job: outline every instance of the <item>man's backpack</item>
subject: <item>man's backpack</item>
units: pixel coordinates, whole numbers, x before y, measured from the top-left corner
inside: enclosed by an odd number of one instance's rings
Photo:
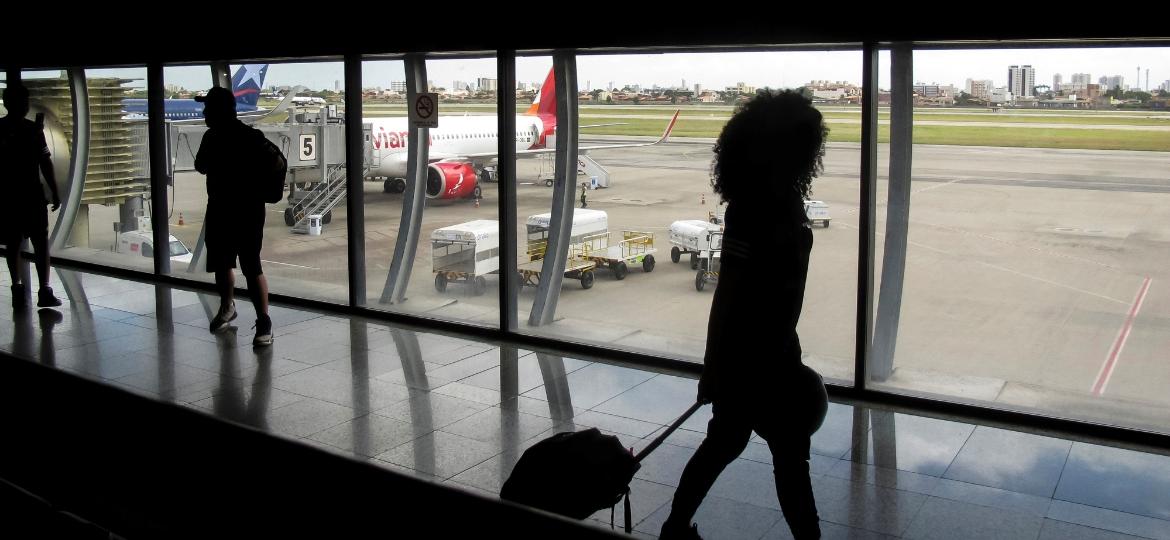
[[[273,142],[266,138],[260,130],[255,131],[260,142],[257,157],[256,178],[259,196],[266,203],[278,203],[283,199],[288,165],[286,158],[280,149]]]

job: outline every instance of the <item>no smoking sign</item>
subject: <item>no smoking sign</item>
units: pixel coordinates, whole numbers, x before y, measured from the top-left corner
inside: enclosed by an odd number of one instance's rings
[[[416,95],[409,108],[410,121],[412,128],[438,128],[438,95],[435,93],[421,93]]]

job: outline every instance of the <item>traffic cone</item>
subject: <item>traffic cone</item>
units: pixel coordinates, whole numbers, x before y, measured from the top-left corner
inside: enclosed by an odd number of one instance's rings
[[[182,212],[180,212],[180,213],[177,225],[182,226],[186,225],[185,224]]]
[[[476,198],[474,204],[476,209],[480,207],[480,199],[478,198]]]

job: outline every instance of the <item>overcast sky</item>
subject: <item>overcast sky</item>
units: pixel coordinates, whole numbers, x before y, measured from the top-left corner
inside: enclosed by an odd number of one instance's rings
[[[705,88],[723,88],[741,82],[754,86],[793,87],[815,80],[861,82],[861,52],[768,52],[583,56],[578,57],[578,87],[607,88],[611,81],[616,88],[635,83],[644,87],[681,85],[684,78],[688,89],[699,83]],[[1090,48],[1084,49],[1024,49],[917,51],[914,58],[915,81],[963,86],[967,78],[992,80],[996,86],[1006,86],[1008,65],[1031,64],[1036,71],[1036,85],[1052,83],[1054,73],[1061,73],[1067,83],[1072,73],[1090,73],[1094,82],[1103,75],[1122,75],[1129,86],[1135,86],[1136,69],[1141,66],[1141,86],[1145,87],[1148,68],[1150,89],[1170,79],[1170,48],[1135,48],[1119,49]],[[314,90],[331,89],[344,80],[342,62],[273,64],[268,71],[265,85],[304,85]],[[427,61],[427,77],[438,86],[450,88],[455,80],[474,84],[479,77],[496,78],[496,61],[489,59]],[[391,82],[406,79],[401,61],[372,61],[364,63],[363,85],[389,87]],[[207,88],[210,78],[207,67],[175,67],[165,69],[165,82],[193,89]],[[517,80],[523,82],[543,82],[551,66],[551,57],[522,57],[517,59]],[[145,86],[145,69],[92,70],[91,76],[118,76],[143,79],[131,85]],[[888,53],[882,53],[880,87],[889,88]]]

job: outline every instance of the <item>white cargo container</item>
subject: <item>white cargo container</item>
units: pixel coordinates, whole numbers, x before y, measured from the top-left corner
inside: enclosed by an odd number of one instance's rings
[[[804,204],[806,215],[811,223],[821,222],[825,228],[829,227],[831,219],[829,212],[829,206],[822,201],[812,200],[806,200]]]
[[[708,221],[698,220],[681,220],[671,223],[669,230],[669,240],[672,245],[671,254],[671,260],[675,263],[679,262],[682,254],[690,254],[691,269],[698,269],[698,254],[710,248],[711,237],[713,232],[722,231],[722,226]]]
[[[569,246],[570,253],[581,248],[583,244],[593,241],[601,237],[608,237],[608,228],[607,213],[600,210],[574,209]],[[551,218],[551,213],[544,213],[527,217],[527,240],[529,261],[543,259],[547,243]]]
[[[500,265],[499,260],[499,223],[495,220],[477,220],[469,222],[437,229],[431,234],[432,248],[432,263],[436,290],[443,292],[450,282],[462,282],[471,285],[473,294],[480,295],[486,290],[486,279],[482,276],[498,273]]]

